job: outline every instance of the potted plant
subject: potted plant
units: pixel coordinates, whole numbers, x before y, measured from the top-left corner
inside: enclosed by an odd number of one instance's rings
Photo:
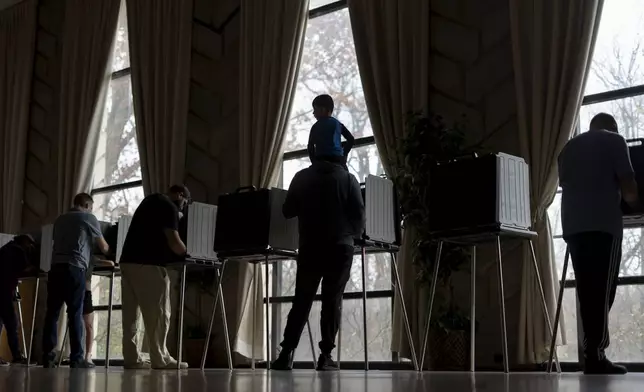
[[[439,116],[434,114],[410,113],[407,119],[405,137],[401,139],[397,149],[397,158],[393,165],[393,180],[397,188],[403,219],[403,227],[406,233],[414,238],[414,263],[419,271],[418,281],[429,288],[433,277],[435,262],[437,243],[429,229],[429,192],[438,191],[432,189],[431,180],[432,168],[438,163],[473,154],[480,145],[466,146],[462,123],[451,127]],[[461,311],[455,304],[453,281],[452,277],[454,273],[470,263],[469,248],[450,244],[443,245],[430,332],[429,350],[429,363],[432,369],[449,370],[464,370],[468,367],[469,355],[469,333],[471,322],[467,314]]]

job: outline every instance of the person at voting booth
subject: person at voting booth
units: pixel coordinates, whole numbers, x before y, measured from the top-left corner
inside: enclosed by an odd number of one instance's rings
[[[609,345],[608,315],[615,298],[621,258],[623,223],[621,204],[622,199],[635,209],[639,204],[637,187],[626,141],[618,132],[617,122],[610,114],[600,113],[592,119],[589,131],[574,137],[565,145],[559,157],[559,177],[562,190],[562,216],[563,236],[568,245],[577,283],[577,291],[584,334],[585,372],[589,374],[626,374],[626,369],[606,359],[605,351]]]
[[[43,363],[45,368],[57,367],[55,349],[58,337],[57,323],[62,305],[66,304],[68,317],[70,345],[70,368],[91,368],[95,365],[85,360],[82,342],[84,327],[82,314],[86,283],[86,276],[95,243],[106,256],[109,251],[109,247],[102,234],[100,225],[96,217],[92,214],[93,200],[88,193],[79,193],[73,200],[73,208],[61,215],[55,220],[53,230],[53,242],[52,265],[48,275],[47,296],[47,307],[44,324],[43,339]]]
[[[297,266],[295,296],[292,309],[289,313],[279,356],[271,367],[276,370],[292,370],[293,355],[307,321],[318,287],[322,281],[321,333],[323,338],[319,344],[321,352],[318,362],[317,370],[337,370],[337,366],[331,356],[335,343],[341,317],[342,296],[349,278],[354,252],[354,239],[360,237],[365,227],[365,208],[359,184],[354,176],[343,169],[341,165],[323,161],[316,161],[312,166],[297,173],[291,183],[283,207],[283,212],[286,218],[298,217],[299,233],[299,251]]]
[[[12,364],[27,364],[26,360],[20,350],[18,334],[18,326],[16,314],[14,307],[14,298],[16,298],[17,289],[20,277],[25,275],[30,268],[29,263],[30,254],[34,249],[35,241],[30,235],[19,235],[0,249],[0,332],[4,324],[6,331],[7,340],[12,356]]]
[[[176,369],[178,364],[168,351],[166,343],[171,321],[170,279],[165,266],[172,261],[184,260],[186,253],[186,247],[179,234],[179,214],[190,200],[190,193],[187,187],[179,184],[170,188],[167,194],[151,194],[143,200],[133,215],[123,247],[120,260],[122,280],[121,286],[122,290],[123,350],[125,368],[134,369]],[[149,346],[150,364],[144,361],[137,343],[137,316],[140,309],[142,315]],[[188,368],[188,363],[181,363],[180,368]]]

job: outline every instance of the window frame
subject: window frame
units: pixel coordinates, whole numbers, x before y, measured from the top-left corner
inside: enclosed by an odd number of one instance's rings
[[[271,295],[263,300],[264,305],[268,300],[271,305],[271,313],[273,314],[271,326],[273,331],[280,333],[283,328],[280,317],[281,311],[280,306],[286,304],[292,304],[295,296],[275,295]],[[341,0],[313,9],[309,11],[309,19],[320,17],[335,12],[340,11],[348,7],[346,0]],[[388,290],[367,290],[367,300],[372,299],[376,299],[389,298],[391,302],[392,316],[391,320],[393,325],[394,293],[393,278]],[[288,161],[300,159],[308,157],[308,150],[305,148],[282,153],[282,168],[280,171],[280,185],[283,185],[283,164]],[[282,267],[281,263],[276,263],[272,269],[272,293],[277,293],[281,292],[282,277]],[[376,144],[374,136],[367,136],[356,138],[353,148],[372,146]],[[355,292],[345,292],[342,297],[343,301],[352,300],[358,300],[363,298],[362,290]],[[391,352],[390,361],[373,361],[373,363],[377,363],[387,368],[389,364],[398,363],[398,356],[395,352]],[[271,341],[271,348],[273,357],[277,351],[279,340],[274,338]],[[363,361],[342,361],[344,366],[345,363],[352,367],[365,363]],[[393,277],[393,265],[391,256],[390,254],[389,260],[392,277]],[[317,294],[314,300],[316,302],[321,301],[321,295]],[[312,363],[312,360],[303,362],[307,364]],[[365,259],[368,265],[369,259]],[[354,255],[355,258],[360,255]],[[369,362],[371,366],[372,361]]]

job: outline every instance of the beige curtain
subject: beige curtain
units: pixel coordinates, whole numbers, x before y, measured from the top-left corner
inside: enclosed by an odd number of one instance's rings
[[[2,153],[0,160],[0,183],[2,187],[0,194],[1,205],[0,212],[0,233],[17,233],[21,226],[23,185],[25,170],[27,144],[27,134],[29,126],[29,112],[33,64],[33,57],[35,50],[36,12],[36,0],[28,0],[0,12],[0,61],[0,138]]]
[[[429,32],[430,0],[389,1],[385,0],[348,0],[350,14],[359,68],[373,130],[381,160],[388,175],[394,174],[397,142],[405,133],[405,118],[408,112],[428,110],[430,36]],[[417,272],[412,264],[413,233],[407,232],[404,236],[400,254],[398,258],[405,301],[410,311],[412,332],[417,348],[421,337],[426,293],[416,283]],[[404,331],[399,297],[395,302],[394,309],[392,351],[398,352],[401,356],[409,358],[409,344]]]
[[[65,20],[62,44],[62,56],[60,102],[60,116],[58,142],[58,188],[57,197],[58,213],[62,213],[69,208],[76,193],[90,190],[96,150],[102,115],[102,110],[96,110],[104,105],[108,75],[108,65],[119,12],[120,0],[98,0],[89,2],[82,0],[67,0],[65,4]]]
[[[145,194],[166,191],[168,187],[175,183],[182,183],[184,178],[190,75],[192,16],[193,2],[185,0],[126,0],[128,20],[132,85],[136,123],[136,130],[142,169],[143,184]]]
[[[279,171],[283,145],[302,53],[309,4],[309,0],[241,0],[240,109],[240,184],[264,187],[275,185]],[[235,350],[246,358],[251,357],[253,337],[252,312],[255,312],[255,331],[262,331],[263,309],[263,291],[259,289],[257,298],[249,301],[248,294],[253,274],[252,266],[245,264],[238,267],[239,284],[237,297],[241,308],[239,322],[236,326]],[[263,355],[264,333],[255,336],[255,356]],[[262,285],[262,278],[258,274],[254,282]],[[274,331],[273,335],[276,339],[280,332]]]
[[[557,156],[572,134],[583,97],[583,90],[590,65],[602,7],[604,0],[510,0],[510,14],[514,69],[517,99],[520,147],[522,155],[530,165],[531,199],[533,226],[540,236],[536,246],[538,262],[551,318],[554,314],[558,285],[547,208],[552,203],[557,187]],[[521,363],[541,362],[546,359],[550,341],[548,326],[543,316],[540,296],[528,248],[526,249],[523,268],[518,357]]]

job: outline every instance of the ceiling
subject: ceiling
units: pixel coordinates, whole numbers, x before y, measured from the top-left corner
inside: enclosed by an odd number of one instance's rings
[[[0,10],[4,10],[4,9],[12,6],[18,3],[23,0],[0,0]]]

